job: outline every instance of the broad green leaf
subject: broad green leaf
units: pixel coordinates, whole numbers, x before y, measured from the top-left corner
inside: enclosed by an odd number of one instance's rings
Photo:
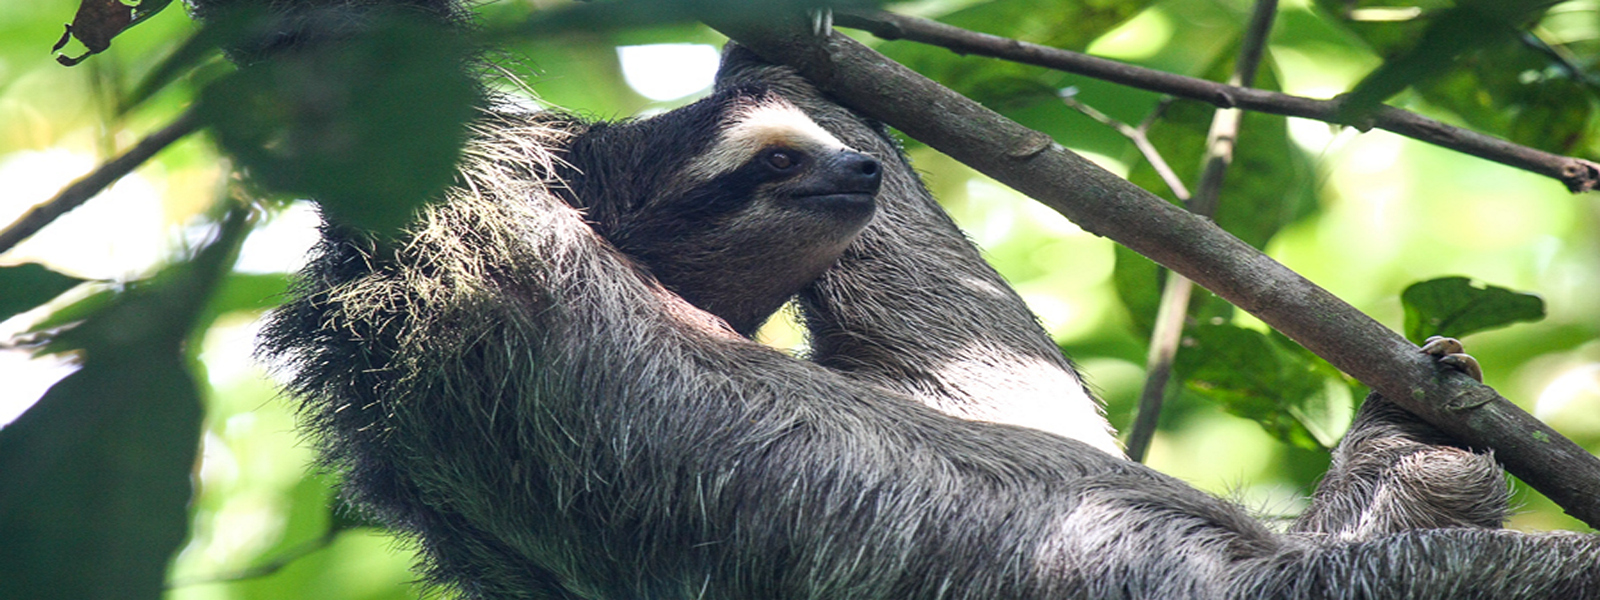
[[[221,282],[212,299],[207,306],[204,321],[208,321],[219,315],[237,311],[261,311],[274,307],[282,302],[290,286],[290,276],[282,273],[257,274],[236,272],[228,275]]]
[[[54,385],[34,406],[0,432],[0,540],[0,598],[59,599],[154,599],[162,597],[168,562],[187,535],[188,509],[202,417],[199,392],[186,367],[185,345],[212,289],[229,268],[247,229],[245,211],[236,211],[224,225],[220,237],[186,262],[170,266],[146,282],[131,287],[103,309],[52,342],[55,349],[77,348],[84,362],[81,369]]]
[[[40,264],[28,263],[14,266],[0,267],[0,290],[6,290],[0,297],[0,322],[31,309],[52,299],[85,280],[58,273]]]
[[[1446,277],[1411,284],[1402,292],[1401,299],[1405,313],[1405,329],[1407,337],[1415,343],[1420,343],[1430,336],[1463,337],[1472,333],[1506,326],[1516,322],[1528,322],[1540,320],[1545,316],[1544,303],[1539,297],[1473,281],[1465,277]]]
[[[1352,402],[1349,386],[1341,377],[1329,377],[1328,368],[1291,347],[1293,343],[1252,330],[1229,325],[1202,325],[1191,329],[1175,361],[1175,370],[1189,390],[1218,403],[1230,413],[1256,421],[1269,433],[1285,442],[1307,449],[1326,448],[1336,443],[1348,424]]]
[[[1516,32],[1512,24],[1466,6],[1443,11],[1433,18],[1415,45],[1402,54],[1386,60],[1384,64],[1357,84],[1348,95],[1342,109],[1349,118],[1369,113],[1390,97],[1409,86],[1450,70],[1457,56],[1469,49],[1484,45],[1495,45],[1499,42],[1513,38]]]
[[[56,384],[36,405],[0,432],[0,539],[0,597],[37,599],[160,598],[168,561],[186,536],[191,471],[195,461],[201,414],[199,396],[175,349],[121,348],[91,351],[82,369]]]
[[[333,47],[317,45],[251,65],[206,87],[197,107],[226,149],[237,158],[253,180],[279,192],[307,195],[320,203],[327,217],[343,225],[386,236],[409,222],[415,211],[453,182],[454,172],[479,90],[464,69],[468,48],[460,38],[440,28],[398,17],[380,19],[371,32]]]

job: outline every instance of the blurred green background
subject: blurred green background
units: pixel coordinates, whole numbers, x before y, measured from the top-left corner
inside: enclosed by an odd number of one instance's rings
[[[1401,289],[1415,281],[1456,274],[1543,297],[1548,315],[1543,321],[1470,336],[1464,341],[1485,367],[1487,383],[1592,451],[1600,451],[1600,194],[1571,195],[1555,181],[1382,132],[1360,133],[1315,122],[1255,116],[1248,118],[1218,220],[1301,273],[1393,328],[1402,328]],[[246,241],[237,268],[255,296],[232,300],[204,333],[197,368],[206,411],[190,536],[170,570],[171,598],[416,598],[408,548],[331,510],[330,480],[316,473],[309,444],[296,433],[294,409],[250,356],[254,325],[314,237],[315,215],[304,202],[275,209]],[[56,65],[49,49],[77,7],[71,0],[0,3],[0,203],[0,221],[8,221],[182,112],[208,77],[230,68],[214,59],[125,116],[115,111],[118,99],[198,28],[176,5],[116,38],[111,49],[72,69]],[[909,142],[910,155],[940,199],[1018,289],[1107,400],[1112,424],[1126,428],[1141,384],[1153,275],[1105,240],[1085,233],[1057,214],[925,147]],[[1574,156],[1596,159],[1595,84],[1588,72],[1600,55],[1600,1],[1577,0],[1556,4],[1530,31],[1547,49],[1524,39],[1476,50],[1389,102],[1434,118]],[[2,265],[36,262],[97,282],[57,300],[53,307],[143,275],[195,245],[206,229],[208,210],[228,188],[229,165],[206,136],[192,136],[0,259]],[[1226,74],[1251,5],[1243,0],[1046,2],[933,0],[892,5],[891,9],[1193,76]],[[577,34],[519,43],[502,59],[546,103],[605,118],[645,115],[691,101],[707,88],[721,37],[702,26],[682,26],[624,33]],[[1124,122],[1138,123],[1161,102],[1157,95],[1095,81],[858,35],[891,55],[1169,197],[1125,138],[1057,101],[1056,90],[1075,86],[1077,99]],[[1185,388],[1168,405],[1148,463],[1269,516],[1293,515],[1327,463],[1325,452],[1287,445],[1258,425]],[[1259,85],[1318,98],[1347,91],[1416,34],[1415,15],[1452,6],[1445,2],[1382,3],[1284,1]],[[0,349],[0,424],[12,420],[70,368],[62,359]],[[1192,188],[1210,108],[1179,101],[1150,132],[1168,160]],[[1521,490],[1515,529],[1583,528],[1538,495]],[[491,24],[563,2],[507,0],[480,9]],[[1200,298],[1196,315],[1262,330],[1249,316],[1209,307]],[[50,312],[46,307],[0,323],[0,339],[16,335]],[[787,348],[804,344],[793,327],[779,320],[761,338]],[[1329,394],[1340,411],[1359,390]]]

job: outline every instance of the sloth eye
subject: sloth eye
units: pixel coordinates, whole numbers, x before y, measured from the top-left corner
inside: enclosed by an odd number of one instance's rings
[[[788,170],[797,166],[800,162],[798,156],[791,152],[786,150],[771,150],[766,155],[765,159],[768,165],[778,170]]]

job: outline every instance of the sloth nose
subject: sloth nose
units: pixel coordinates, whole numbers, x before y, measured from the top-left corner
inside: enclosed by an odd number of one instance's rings
[[[848,150],[841,150],[838,157],[839,172],[845,179],[849,187],[862,193],[872,194],[877,192],[881,184],[882,176],[882,170],[879,161],[868,155]]]

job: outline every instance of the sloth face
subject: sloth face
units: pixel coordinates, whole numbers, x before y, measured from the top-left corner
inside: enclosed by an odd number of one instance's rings
[[[871,218],[883,175],[878,160],[848,148],[792,104],[766,93],[731,91],[647,120],[597,128],[595,137],[573,151],[583,190],[576,192],[599,233],[655,276],[664,286],[748,335],[795,293],[833,264]]]
[[[812,233],[829,237],[853,237],[872,215],[882,176],[878,160],[848,148],[795,107],[781,100],[768,99],[734,109],[728,122],[706,152],[687,163],[680,178],[687,190],[657,198],[650,212],[665,212],[693,228],[715,221],[725,229],[784,222],[784,231],[800,226],[817,228]]]

